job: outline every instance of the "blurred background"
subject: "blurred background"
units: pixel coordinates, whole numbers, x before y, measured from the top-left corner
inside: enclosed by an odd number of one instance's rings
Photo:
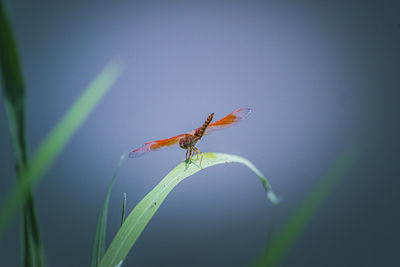
[[[250,117],[238,126],[207,136],[198,146],[201,151],[233,153],[248,158],[266,175],[275,191],[284,199],[276,212],[275,229],[285,222],[341,150],[354,141],[360,147],[358,160],[325,202],[285,260],[282,266],[399,266],[398,254],[400,233],[399,193],[400,179],[399,151],[400,29],[400,5],[398,1],[307,1],[31,1],[12,0],[7,3],[19,50],[27,91],[27,137],[31,153],[34,149],[102,68],[114,57],[126,62],[122,76],[72,140],[35,191],[42,240],[48,266],[90,266],[93,241],[98,217],[111,176],[122,152],[148,141],[170,137],[199,127],[212,111],[218,119],[241,107],[253,108]],[[142,233],[123,266],[243,266],[251,264],[263,249],[271,222],[272,205],[267,200],[260,181],[250,170],[240,164],[220,165],[201,172],[178,184]],[[108,243],[119,228],[123,193],[127,193],[128,212],[173,168],[185,158],[185,150],[171,149],[124,162],[112,194],[109,213]],[[0,115],[0,201],[15,182],[12,145],[3,103]],[[5,266],[19,266],[20,256],[17,219],[0,244],[0,257]]]

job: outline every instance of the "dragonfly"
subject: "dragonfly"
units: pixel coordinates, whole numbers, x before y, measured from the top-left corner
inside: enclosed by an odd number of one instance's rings
[[[214,116],[214,112],[210,114],[205,121],[202,126],[192,131],[179,135],[166,139],[164,139],[148,142],[144,144],[140,147],[131,151],[129,154],[129,158],[136,158],[144,155],[150,152],[159,150],[164,148],[178,146],[186,150],[186,160],[184,161],[191,163],[192,158],[196,153],[197,157],[201,156],[200,163],[201,167],[202,156],[202,152],[195,146],[202,138],[204,136],[212,132],[230,127],[236,124],[249,116],[251,109],[249,108],[240,108],[228,115],[219,120],[212,123],[211,122]]]

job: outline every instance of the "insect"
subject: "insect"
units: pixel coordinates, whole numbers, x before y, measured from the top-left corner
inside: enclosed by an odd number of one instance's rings
[[[211,122],[215,113],[211,113],[201,127],[189,132],[166,139],[158,140],[145,143],[141,147],[134,150],[129,153],[129,158],[134,158],[139,157],[147,153],[152,151],[156,151],[163,148],[175,146],[179,145],[182,148],[186,150],[186,162],[191,162],[192,157],[196,154],[198,158],[201,154],[200,166],[201,166],[202,154],[196,146],[196,144],[200,141],[202,137],[214,131],[227,128],[234,125],[239,122],[245,118],[250,114],[251,110],[248,108],[242,108],[235,111],[221,119],[215,122],[211,123]]]

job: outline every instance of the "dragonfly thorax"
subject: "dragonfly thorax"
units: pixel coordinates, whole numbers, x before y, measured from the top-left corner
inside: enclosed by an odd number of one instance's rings
[[[179,144],[181,148],[185,149],[189,149],[190,147],[194,147],[196,144],[200,139],[200,137],[192,134],[185,134],[185,136],[184,137],[180,139]]]

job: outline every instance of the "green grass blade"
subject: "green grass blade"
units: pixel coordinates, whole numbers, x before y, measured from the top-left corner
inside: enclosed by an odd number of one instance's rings
[[[121,222],[121,227],[124,222],[125,218],[126,202],[126,192],[124,192],[123,203],[122,209]]]
[[[349,170],[355,163],[357,156],[357,151],[355,146],[349,146],[343,150],[329,167],[316,185],[309,194],[302,202],[285,225],[279,230],[277,234],[273,237],[269,247],[267,247],[264,253],[256,264],[256,266],[278,266],[282,261],[304,231],[307,225],[312,219],[315,214],[322,205],[325,199],[329,196],[340,180]]]
[[[106,267],[119,265],[125,258],[143,230],[169,193],[179,182],[188,177],[201,170],[199,166],[199,160],[195,160],[191,165],[190,163],[185,171],[186,165],[185,161],[175,168],[149,193],[140,201],[126,219],[107,250],[101,262],[100,266]],[[226,154],[214,153],[204,153],[202,164],[203,169],[219,164],[235,162],[244,164],[257,174],[266,190],[267,198],[274,203],[278,203],[278,199],[272,190],[270,185],[263,174],[248,160],[238,156]]]
[[[92,267],[97,267],[100,263],[105,251],[106,235],[107,220],[109,201],[113,185],[114,185],[117,176],[120,168],[126,156],[125,152],[121,157],[119,162],[115,170],[109,185],[108,188],[103,206],[98,221],[98,223],[94,243],[93,247],[92,262]]]
[[[28,169],[27,175],[32,182],[36,182],[38,178],[42,176],[45,171],[49,168],[58,156],[69,140],[77,130],[86,120],[96,106],[116,81],[122,70],[121,65],[117,62],[112,62],[107,65],[67,112],[56,126],[48,135],[41,144],[32,157],[31,163]]]
[[[8,120],[14,151],[18,181],[19,186],[25,178],[23,176],[28,161],[25,134],[25,90],[22,72],[20,66],[17,48],[14,38],[11,26],[8,20],[2,0],[0,3],[0,61],[3,85],[3,91]],[[40,238],[40,234],[33,195],[30,187],[26,187],[26,200],[21,207],[21,224],[22,262],[23,266],[43,266],[43,253]]]
[[[42,246],[40,240],[40,235],[39,228],[36,216],[34,204],[32,194],[28,194],[27,199],[24,206],[22,215],[21,234],[21,238],[23,251],[22,256],[22,262],[23,266],[36,266],[34,267],[44,266],[44,259]]]
[[[18,53],[11,26],[9,23],[5,9],[1,0],[0,5],[0,54],[4,96],[13,145],[17,164],[21,164],[23,168],[27,160],[25,136],[25,121],[24,117],[25,113],[25,90],[22,72],[20,66]]]
[[[14,187],[9,195],[6,199],[0,211],[0,238],[5,228],[17,207],[19,201],[24,200],[27,194],[27,190],[38,183],[47,169],[51,166],[67,143],[72,136],[85,121],[89,115],[111,87],[119,76],[122,70],[121,64],[117,62],[111,62],[104,68],[67,112],[60,121],[47,136],[35,152],[24,174],[26,178],[19,187]]]

